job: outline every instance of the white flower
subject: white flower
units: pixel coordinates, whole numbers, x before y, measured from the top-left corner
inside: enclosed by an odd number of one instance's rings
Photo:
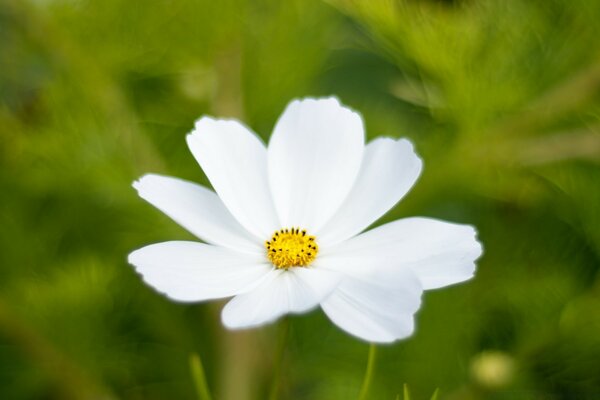
[[[274,128],[268,147],[249,129],[237,121],[202,117],[187,138],[188,146],[217,193],[196,184],[174,178],[150,174],[133,183],[139,195],[205,242],[173,241],[149,245],[130,254],[129,260],[149,285],[176,301],[193,302],[234,296],[222,310],[222,322],[231,329],[260,326],[289,313],[303,313],[319,306],[336,325],[352,335],[371,342],[391,342],[411,335],[414,329],[413,316],[419,307],[422,291],[465,281],[473,276],[476,259],[483,253],[473,227],[417,217],[398,220],[361,233],[390,209],[405,195],[419,176],[422,165],[410,142],[404,139],[378,138],[365,146],[363,122],[359,114],[341,105],[336,98],[296,100],[290,103]]]

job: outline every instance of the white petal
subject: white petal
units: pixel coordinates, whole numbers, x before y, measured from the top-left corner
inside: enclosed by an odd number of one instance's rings
[[[416,217],[398,220],[376,228],[330,248],[321,248],[319,262],[349,271],[358,271],[366,266],[381,267],[395,267],[410,268],[417,275],[425,289],[433,289],[461,282],[471,278],[475,270],[475,261],[482,253],[482,247],[476,239],[476,231],[472,226],[449,223],[433,219]]]
[[[242,251],[257,253],[264,253],[264,248],[262,242],[251,235],[237,222],[214,192],[194,183],[174,178],[150,174],[142,177],[137,181],[133,185],[141,197],[156,207],[193,234],[206,242]]]
[[[214,246],[195,242],[173,241],[150,245],[130,253],[128,260],[142,276],[144,281],[158,291],[177,301],[190,302],[227,297],[235,295],[252,289],[263,280],[274,267],[265,261],[264,256],[245,254]]]
[[[394,269],[374,269],[364,276],[349,277],[343,281],[333,293],[321,303],[321,307],[328,317],[339,327],[348,333],[364,340],[371,342],[386,343],[410,336],[414,328],[413,314],[419,309],[422,289],[419,281],[410,270],[396,268]],[[365,271],[369,271],[369,267],[365,265]]]
[[[250,292],[236,296],[224,308],[222,314],[222,320],[225,326],[232,329],[253,327],[274,321],[281,316],[288,313],[303,313],[317,306],[319,302],[333,291],[340,281],[341,275],[335,272],[317,268],[306,268],[298,267],[287,270],[276,270],[255,289]]]
[[[360,168],[364,146],[364,130],[361,117],[351,110],[340,105],[336,98],[296,100],[290,103],[277,123],[270,141],[268,151],[269,175],[272,193],[281,224],[285,227],[297,226],[315,232],[335,213],[351,189]]]
[[[267,152],[261,140],[251,131],[237,121],[229,120],[216,120],[208,117],[204,117],[196,122],[194,131],[187,136],[188,146],[210,181],[215,190],[228,209],[245,228],[263,241],[270,237],[274,231],[280,228],[270,194],[267,171]]]
[[[402,139],[397,141],[389,138],[381,138],[373,141],[366,146],[363,160],[358,177],[350,193],[341,207],[334,216],[318,234],[320,245],[328,245],[335,244],[354,236],[365,229],[392,208],[411,188],[421,172],[422,162],[415,153],[412,145],[408,140]]]

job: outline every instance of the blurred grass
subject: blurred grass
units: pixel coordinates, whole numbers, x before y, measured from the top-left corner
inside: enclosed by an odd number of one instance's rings
[[[275,327],[240,333],[225,332],[219,323],[219,304],[174,305],[145,286],[125,263],[126,253],[146,243],[192,237],[136,196],[129,184],[144,172],[165,173],[208,184],[183,143],[185,134],[200,114],[241,117],[266,140],[278,115],[290,98],[334,94],[364,114],[369,138],[384,135],[411,138],[425,162],[424,174],[410,195],[383,220],[422,214],[477,225],[485,250],[475,281],[426,295],[414,338],[380,349],[370,393],[371,399],[393,399],[408,382],[413,398],[427,398],[440,387],[440,399],[598,399],[600,393],[600,285],[600,3],[593,0],[549,1],[455,0],[291,1],[259,0],[126,2],[118,0],[0,0],[0,357],[0,399],[141,399],[196,398],[189,366],[190,354],[200,354],[215,399],[261,399],[268,391],[276,342]],[[282,399],[340,399],[357,398],[369,347],[334,328],[320,312],[291,319],[289,349],[282,368]]]

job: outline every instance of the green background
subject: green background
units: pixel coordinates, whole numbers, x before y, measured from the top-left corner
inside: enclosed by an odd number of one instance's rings
[[[184,137],[201,114],[241,118],[267,141],[277,117],[293,97],[334,95],[364,115],[369,139],[380,135],[411,138],[424,162],[423,175],[410,194],[382,220],[418,215],[476,225],[485,250],[474,281],[425,294],[414,337],[379,349],[370,399],[395,399],[407,382],[415,399],[428,399],[440,387],[440,399],[495,399],[594,400],[600,397],[600,2],[592,0],[338,1],[252,1],[0,0],[0,399],[197,399],[189,365],[190,355],[200,354],[214,399],[265,399],[272,375],[277,333],[275,325],[238,333],[226,332],[218,320],[222,302],[190,305],[174,304],[145,286],[125,260],[129,251],[154,242],[192,237],[137,196],[130,182],[148,171],[208,183],[186,147]],[[352,399],[358,397],[369,346],[341,332],[319,311],[291,318],[290,338],[281,371],[282,399]]]

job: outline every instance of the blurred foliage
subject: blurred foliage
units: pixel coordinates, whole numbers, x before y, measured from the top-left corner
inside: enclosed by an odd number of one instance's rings
[[[425,295],[413,338],[380,348],[370,398],[395,399],[407,381],[414,398],[428,398],[439,387],[439,399],[599,399],[600,395],[600,49],[600,2],[593,0],[437,0],[224,1],[168,0],[138,2],[118,0],[0,0],[0,399],[196,399],[189,356],[199,354],[215,399],[264,399],[273,373],[274,326],[246,332],[226,332],[219,323],[219,304],[174,305],[145,286],[125,262],[128,252],[145,244],[191,236],[137,197],[129,184],[144,172],[165,173],[208,184],[185,146],[184,137],[200,114],[240,117],[266,140],[279,114],[291,98],[334,94],[364,114],[369,138],[381,135],[410,137],[426,164],[423,176],[405,200],[383,220],[421,214],[476,225],[486,249],[474,281]],[[357,397],[369,347],[337,330],[320,312],[291,318],[290,344],[284,360],[283,399],[344,399]]]
[[[408,385],[405,384],[403,388],[403,400],[412,400],[408,386]],[[439,392],[439,391],[437,388],[431,398],[431,400],[438,400]],[[398,395],[396,399],[399,400],[400,400],[400,395]]]

